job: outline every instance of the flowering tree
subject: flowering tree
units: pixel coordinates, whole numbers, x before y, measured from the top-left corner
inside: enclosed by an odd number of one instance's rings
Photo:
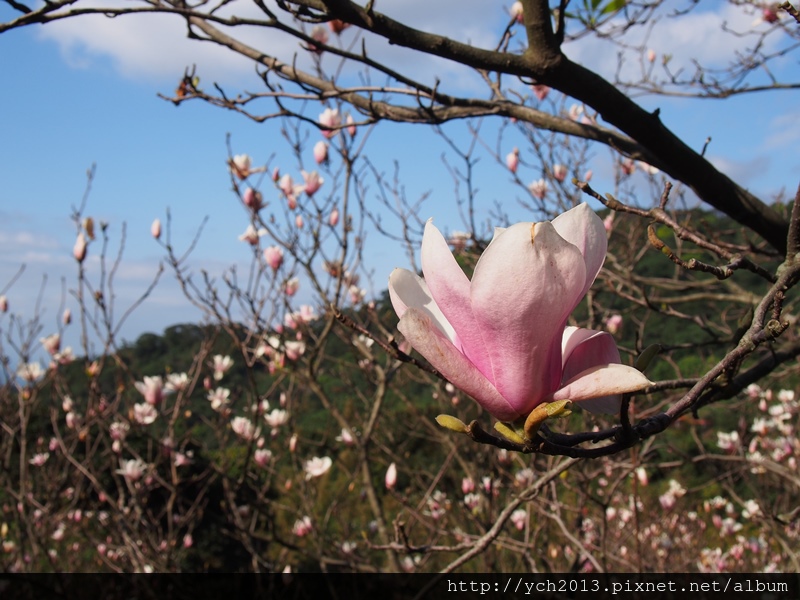
[[[381,12],[381,6],[337,0],[213,4],[158,1],[112,8],[81,0],[32,7],[6,0],[18,16],[0,26],[0,31],[94,14],[168,13],[185,21],[190,37],[223,46],[256,64],[263,89],[246,93],[204,89],[191,69],[167,99],[178,105],[198,99],[259,121],[281,118],[289,149],[271,164],[256,164],[248,154],[229,151],[228,176],[242,207],[242,242],[252,260],[245,276],[233,269],[217,279],[188,270],[190,250],[173,247],[169,215],[150,228],[187,300],[203,310],[210,326],[180,332],[192,355],[146,372],[143,352],[120,346],[112,281],[121,257],[110,259],[108,227],[96,226],[85,203],[74,213],[76,280],[70,295],[82,341],[81,358],[59,344],[72,313],[44,338],[39,316],[14,316],[12,280],[0,299],[5,329],[2,457],[3,559],[6,569],[217,570],[229,569],[492,570],[797,569],[798,512],[781,481],[796,481],[798,405],[791,388],[774,392],[800,356],[791,291],[800,276],[800,209],[758,199],[671,132],[659,115],[636,104],[637,93],[719,98],[798,87],[779,67],[798,47],[798,15],[791,5],[731,4],[758,25],[726,32],[741,41],[724,70],[696,63],[691,74],[649,48],[640,28],[654,30],[692,11],[672,13],[660,2],[515,2],[491,44],[472,45]],[[463,168],[450,169],[465,197],[467,232],[444,236],[367,157],[368,132],[383,120],[437,126],[464,120],[472,143],[464,145],[438,130]],[[490,234],[481,228],[473,180],[477,158],[486,157],[517,184],[531,219]],[[370,228],[405,245],[413,267],[391,274],[388,297],[368,298],[365,235]],[[484,83],[486,93],[464,96],[414,75],[407,54],[386,52],[387,44],[423,58],[438,57]],[[605,78],[566,57],[568,46],[596,35],[641,67]],[[742,418],[704,436],[698,410],[724,400],[740,403]],[[591,188],[590,149],[608,147],[614,174],[607,191]],[[299,40],[302,56],[277,56],[269,47],[286,39]],[[714,215],[674,209],[693,195],[718,211]],[[258,40],[234,35],[244,27],[270,31]],[[686,334],[659,341],[648,333],[656,328]],[[661,431],[692,428],[679,445]],[[605,205],[605,222],[583,201],[590,199]],[[387,224],[370,205],[378,201],[395,221]],[[498,121],[489,140],[476,122]],[[45,370],[34,357],[41,347],[52,360]],[[313,303],[297,302],[300,288],[312,289]],[[523,169],[538,174],[530,185],[521,180]],[[102,351],[92,353],[89,338],[102,340]]]

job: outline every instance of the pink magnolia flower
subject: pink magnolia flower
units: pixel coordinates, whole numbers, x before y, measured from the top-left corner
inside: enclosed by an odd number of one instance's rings
[[[315,25],[312,29],[310,37],[314,40],[314,42],[310,42],[306,49],[316,53],[320,54],[325,50],[321,46],[328,44],[329,36],[327,29],[320,25]]]
[[[296,521],[294,525],[292,530],[295,535],[299,537],[303,537],[307,535],[311,532],[313,528],[310,517],[304,516],[303,518]]]
[[[618,314],[614,314],[607,319],[605,324],[606,328],[609,333],[613,334],[617,333],[622,325],[623,321],[623,317]]]
[[[231,427],[234,433],[236,434],[246,441],[252,441],[260,434],[260,429],[257,429],[249,418],[239,416],[232,419],[231,423]]]
[[[263,198],[262,194],[258,191],[248,187],[243,194],[242,199],[245,206],[256,212],[257,212],[264,207]]]
[[[230,369],[233,364],[233,359],[229,356],[218,355],[213,356],[212,370],[214,371],[213,376],[214,380],[219,381],[223,378],[225,373]]]
[[[267,232],[265,228],[260,228],[257,230],[251,222],[243,234],[239,236],[238,240],[246,242],[254,246],[258,244],[260,237],[264,236]]]
[[[284,174],[280,179],[278,183],[279,188],[287,197],[294,194],[295,187],[293,179],[290,174]]]
[[[523,23],[523,6],[521,1],[515,1],[512,5],[510,9],[510,14],[512,18],[516,20],[517,23]]]
[[[285,341],[284,347],[286,358],[292,361],[298,360],[305,352],[306,346],[305,342],[301,341],[290,341]]]
[[[251,160],[250,156],[246,154],[237,155],[232,158],[229,164],[234,175],[241,179],[247,178],[251,172]]]
[[[160,219],[156,218],[151,225],[151,234],[156,240],[160,238],[161,234],[161,224]]]
[[[298,229],[302,229],[304,226],[304,220],[302,216],[298,214],[295,218],[295,224]]]
[[[552,167],[553,176],[557,181],[562,182],[566,179],[567,173],[568,175],[567,167],[561,164],[557,164]]]
[[[292,296],[298,291],[300,283],[299,278],[293,277],[287,281],[284,287],[284,291],[287,296]]]
[[[544,101],[549,94],[551,88],[548,86],[540,84],[536,84],[532,86],[532,90],[539,101]]]
[[[8,301],[6,296],[4,295],[0,295],[0,313],[6,313],[8,310]]]
[[[43,347],[49,354],[54,355],[58,353],[60,349],[60,343],[61,341],[59,333],[56,333],[49,336],[39,339]]]
[[[325,474],[332,466],[332,459],[329,457],[314,457],[306,462],[304,469],[306,472],[306,480],[319,477]]]
[[[146,403],[140,403],[134,404],[133,411],[133,420],[142,425],[148,425],[153,423],[159,414],[154,405],[144,402]]]
[[[213,410],[218,412],[225,411],[230,401],[230,389],[219,387],[216,390],[210,391],[207,397]]]
[[[143,382],[135,382],[134,384],[137,390],[144,396],[145,402],[153,406],[159,405],[163,399],[165,391],[163,381],[161,376],[155,376],[151,377],[145,376]]]
[[[762,18],[764,22],[769,23],[774,23],[778,21],[780,17],[775,5],[766,5],[762,10]]]
[[[335,129],[341,126],[341,118],[338,109],[333,109],[327,108],[319,115],[319,122],[323,129],[322,133],[324,137],[331,138],[336,133]]]
[[[138,458],[125,461],[120,461],[121,468],[115,471],[117,473],[122,475],[127,480],[131,482],[138,481],[144,474],[148,468],[148,465]]]
[[[651,63],[655,62],[656,57],[656,53],[654,49],[649,49],[647,53],[647,60]]]
[[[429,221],[425,228],[421,254],[424,279],[405,269],[394,269],[389,282],[390,299],[401,320],[397,328],[434,367],[500,421],[512,422],[526,417],[540,403],[569,399],[594,412],[613,412],[619,409],[621,393],[640,390],[651,383],[636,369],[621,365],[615,342],[608,333],[566,326],[567,318],[588,291],[604,261],[608,241],[601,219],[584,203],[557,217],[553,222],[520,223],[497,232],[477,264],[471,282],[459,266],[438,229]]]
[[[325,142],[320,140],[313,148],[313,155],[315,160],[317,164],[321,164],[328,161],[328,144]]]
[[[29,460],[29,464],[39,467],[43,466],[49,458],[49,452],[42,453],[37,453]]]
[[[267,424],[275,431],[280,427],[288,422],[288,414],[286,410],[276,408],[269,413],[265,414],[264,418]]]
[[[528,186],[530,191],[533,196],[539,199],[543,199],[547,192],[548,187],[546,182],[544,179],[540,179],[533,182]]]
[[[350,23],[345,22],[337,19],[333,19],[328,22],[328,26],[333,33],[338,35],[347,28],[350,27]]]
[[[396,486],[397,482],[397,468],[395,463],[393,461],[388,468],[385,475],[385,485],[386,489],[391,490]]]
[[[264,257],[267,264],[276,272],[281,266],[283,262],[283,252],[281,248],[277,246],[270,246],[264,250]]]
[[[305,171],[300,171],[305,181],[304,190],[307,195],[312,196],[317,191],[318,191],[324,182],[324,179],[320,177],[316,170],[309,173]]]
[[[354,446],[356,442],[350,430],[343,428],[340,435],[336,437],[336,441],[340,441],[347,446]]]
[[[347,114],[346,120],[345,122],[347,126],[347,132],[351,137],[355,137],[357,132],[357,128],[354,120],[351,114]]]
[[[475,484],[471,477],[466,477],[462,478],[461,489],[465,495],[474,492],[475,488]]]
[[[525,509],[517,509],[512,513],[510,518],[515,527],[520,531],[524,530],[526,524],[527,518],[527,513]]]
[[[646,469],[643,467],[637,467],[635,470],[635,475],[640,485],[647,486],[649,482],[649,478]]]
[[[268,449],[257,449],[254,454],[254,460],[257,465],[263,468],[267,466],[272,459],[272,452]]]
[[[636,163],[631,158],[627,158],[620,162],[620,167],[623,175],[628,176],[632,175],[636,169]]]
[[[519,149],[515,147],[506,157],[506,164],[508,168],[512,173],[516,173],[518,167],[519,161]]]
[[[333,228],[334,227],[338,224],[339,220],[339,212],[338,208],[334,208],[331,212],[329,216],[329,226],[330,224]]]

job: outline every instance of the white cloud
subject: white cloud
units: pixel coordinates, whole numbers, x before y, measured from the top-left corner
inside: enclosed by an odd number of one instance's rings
[[[123,15],[112,19],[97,15],[83,16],[51,23],[39,30],[40,38],[57,43],[66,62],[74,68],[90,68],[101,58],[110,59],[114,68],[125,77],[141,80],[176,79],[188,65],[197,64],[202,86],[212,81],[227,85],[253,81],[253,64],[230,51],[213,43],[186,39],[186,22],[176,15],[156,14]],[[499,5],[483,19],[476,19],[474,15],[486,13],[486,3],[481,0],[462,1],[393,0],[380,7],[390,16],[425,31],[440,33],[481,47],[492,48],[497,42],[497,31],[508,19],[507,12]],[[420,61],[419,54],[401,47],[388,45],[382,38],[367,35],[366,44],[369,57],[403,71],[413,62],[412,76],[432,86],[437,75],[448,87],[472,85],[478,80],[471,69],[432,56]],[[302,48],[298,40],[273,29],[242,26],[224,30],[247,44],[285,62],[294,62],[304,69],[311,68],[311,55]],[[262,18],[255,4],[238,2],[228,6],[226,12],[244,18]],[[351,28],[343,33],[341,41],[347,48],[357,32]],[[325,67],[335,66],[336,58],[323,56]],[[278,14],[284,13],[271,2],[267,3]],[[351,49],[357,53],[362,50],[359,42]],[[331,35],[331,44],[337,43],[336,36]],[[375,83],[382,83],[385,76],[380,76]]]
[[[711,68],[724,68],[735,60],[736,54],[752,44],[753,38],[738,36],[733,33],[753,30],[753,13],[750,7],[737,5],[733,3],[717,3],[715,8],[696,7],[689,13],[673,18],[667,18],[662,14],[657,22],[651,20],[644,25],[629,29],[625,35],[625,43],[632,48],[639,46],[655,50],[657,57],[653,72],[660,76],[663,55],[672,55],[668,66],[673,74],[682,69],[682,76],[687,77],[695,72],[694,61]],[[640,64],[638,54],[627,54],[628,58],[620,67],[618,59],[619,49],[603,38],[587,36],[565,46],[564,51],[571,59],[597,71],[607,78],[612,78],[619,71],[621,80],[636,80],[641,77],[643,68],[650,68]],[[763,51],[769,51],[779,42],[776,36],[767,37]],[[614,21],[618,24],[620,17]]]
[[[800,139],[800,123],[795,113],[791,113],[776,116],[769,125],[770,134],[764,141],[762,148],[765,151],[789,151],[794,153],[795,147]]]

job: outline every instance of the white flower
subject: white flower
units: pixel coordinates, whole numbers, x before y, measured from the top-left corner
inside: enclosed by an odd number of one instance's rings
[[[49,452],[43,453],[37,453],[29,460],[29,464],[39,467],[43,466],[49,458]]]
[[[143,476],[149,466],[139,458],[125,461],[121,460],[120,462],[121,468],[115,471],[117,473],[122,475],[127,480],[131,482],[138,481]]]
[[[147,425],[152,424],[156,419],[158,415],[158,411],[153,405],[146,403],[134,404],[134,419],[138,424]]]
[[[230,356],[215,355],[213,358],[214,379],[218,381],[222,379],[224,375],[230,368],[233,364],[233,361]]]
[[[247,441],[251,441],[260,434],[260,430],[255,428],[252,422],[247,417],[235,417],[231,423],[232,430],[243,439]]]
[[[314,457],[306,462],[304,468],[306,472],[306,480],[322,476],[332,467],[332,458],[325,456],[327,457]]]
[[[189,379],[187,373],[183,372],[184,373],[171,373],[167,375],[167,382],[164,388],[172,392],[176,392],[181,391],[187,387],[189,383]]]
[[[219,411],[225,408],[229,403],[230,389],[219,387],[217,389],[210,392],[207,397],[211,404],[211,408],[216,411]]]
[[[267,423],[272,429],[276,429],[283,425],[287,423],[288,419],[288,414],[286,410],[278,409],[273,409],[270,413],[266,414],[264,418]]]
[[[38,362],[32,362],[28,363],[23,363],[18,366],[17,375],[28,383],[32,383],[41,378],[44,373],[44,371]]]

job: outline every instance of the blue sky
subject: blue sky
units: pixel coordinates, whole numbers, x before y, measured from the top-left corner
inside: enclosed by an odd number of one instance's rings
[[[231,133],[234,153],[249,153],[257,163],[277,154],[276,165],[287,152],[276,121],[256,125],[243,117],[192,101],[178,108],[155,95],[172,93],[186,65],[197,62],[202,88],[218,80],[230,89],[257,89],[259,83],[251,67],[212,47],[183,40],[182,24],[161,19],[152,27],[150,22],[98,19],[4,32],[0,37],[0,76],[3,80],[0,179],[0,291],[22,262],[28,266],[23,276],[7,293],[12,311],[25,319],[33,317],[33,307],[45,273],[43,336],[56,328],[63,276],[73,286],[76,269],[71,253],[76,231],[68,218],[84,192],[87,168],[96,163],[97,173],[87,210],[89,216],[109,222],[113,239],[117,242],[123,222],[128,226],[128,244],[118,286],[120,309],[146,287],[162,258],[162,250],[149,235],[150,222],[172,210],[176,246],[186,246],[204,216],[211,217],[191,264],[217,274],[232,263],[247,264],[250,249],[237,239],[249,220],[231,192],[226,166],[226,134]],[[717,165],[766,200],[782,190],[794,191],[800,166],[797,149],[800,127],[796,117],[797,91],[739,97],[723,101],[643,98],[641,102],[649,108],[662,107],[661,118],[690,144],[700,148],[708,135],[713,139],[708,154]],[[422,127],[390,125],[378,127],[369,141],[369,156],[383,170],[390,173],[394,158],[400,162],[408,198],[431,192],[424,217],[433,216],[442,229],[464,229],[453,203],[453,184],[441,161],[445,143]],[[123,329],[123,337],[131,341],[144,331],[160,332],[166,325],[198,319],[200,314],[183,299],[167,272],[152,298],[138,310]],[[701,49],[713,61],[725,61],[731,49],[712,36],[720,16],[711,9],[655,36],[649,41],[663,52],[671,50],[679,61],[687,43],[674,32],[701,34],[709,42]],[[485,158],[477,167],[482,218],[498,200],[514,219],[527,219],[516,200],[521,194],[504,171]],[[507,18],[502,11],[468,28],[454,17],[450,0],[439,5],[424,25],[486,44]],[[404,249],[372,233],[368,256],[375,274],[373,292],[379,294],[393,266],[408,266]],[[608,74],[616,57],[584,41],[566,48],[568,55]],[[459,93],[470,92],[473,77],[435,62],[422,70],[420,78],[436,71]],[[607,151],[598,148],[593,166],[600,190],[610,167]],[[780,68],[797,79],[797,63],[786,60]],[[465,140],[463,125],[454,125],[447,131]],[[410,1],[402,7],[412,19],[418,0]],[[75,325],[67,333],[67,343],[77,344]],[[405,61],[404,55],[386,53],[387,60]],[[520,177],[532,180],[541,176],[533,169]],[[7,20],[11,11],[3,3],[0,18]],[[749,24],[754,16],[744,14],[741,22]],[[473,0],[469,2],[485,10],[486,3]],[[308,114],[317,115],[322,108],[311,107]],[[460,14],[469,13],[460,2]]]

